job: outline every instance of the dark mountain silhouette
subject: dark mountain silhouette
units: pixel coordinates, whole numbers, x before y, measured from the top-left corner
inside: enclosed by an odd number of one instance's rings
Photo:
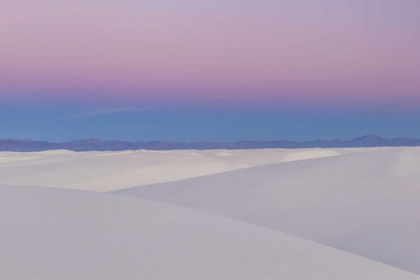
[[[338,139],[329,141],[320,140],[300,142],[283,140],[275,141],[245,141],[229,143],[195,142],[190,143],[154,141],[146,142],[134,142],[111,140],[113,141],[105,141],[97,139],[88,139],[59,143],[52,143],[43,141],[23,140],[14,140],[10,139],[4,140],[0,140],[0,151],[18,151],[27,152],[53,150],[64,149],[74,151],[115,151],[145,149],[150,150],[170,150],[195,149],[199,150],[218,149],[249,149],[282,148],[290,149],[299,148],[333,148],[356,147],[392,147],[415,146],[420,146],[420,139],[411,137],[405,138],[386,139],[376,135],[369,135],[348,141]]]

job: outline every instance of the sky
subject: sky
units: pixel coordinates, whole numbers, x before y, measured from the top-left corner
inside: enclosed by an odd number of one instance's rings
[[[0,138],[64,141],[92,137],[101,139],[186,141],[295,140],[351,138],[367,134],[379,134],[385,137],[413,136],[420,137],[420,0],[231,0],[217,1],[171,0],[150,1],[122,0],[2,0],[0,12]]]

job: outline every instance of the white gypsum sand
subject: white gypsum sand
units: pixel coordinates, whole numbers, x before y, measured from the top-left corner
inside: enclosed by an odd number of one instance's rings
[[[411,280],[420,279],[419,276],[350,254],[272,230],[227,218],[190,209],[141,199],[91,192],[48,188],[11,186],[13,187],[0,187],[0,223],[2,227],[0,234],[0,280],[102,280],[106,279],[181,280],[254,280],[258,279],[331,280]]]
[[[221,150],[199,151],[184,150],[164,151],[148,151],[144,150],[116,152],[88,152],[52,151],[28,153],[20,153],[6,152],[0,153],[0,176],[2,184],[40,186],[79,189],[97,191],[109,191],[138,186],[172,181],[246,168],[266,164],[323,157],[337,156],[342,153],[357,152],[362,151],[358,149],[306,149],[298,150],[269,149],[265,150]]]
[[[208,211],[288,233],[350,252],[375,260],[420,274],[420,148],[385,148],[383,149],[368,149],[363,152],[333,157],[261,166],[175,182],[146,186],[119,191],[117,193],[125,195],[136,196]]]

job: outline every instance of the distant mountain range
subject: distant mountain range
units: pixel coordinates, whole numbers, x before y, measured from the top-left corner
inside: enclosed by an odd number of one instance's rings
[[[52,150],[64,149],[74,151],[115,151],[144,149],[149,150],[174,150],[195,149],[199,150],[220,149],[249,149],[282,148],[290,149],[299,148],[336,148],[359,147],[392,147],[415,146],[420,146],[420,139],[411,137],[403,138],[386,139],[376,135],[368,135],[363,137],[359,137],[349,141],[341,140],[334,140],[328,141],[320,140],[300,142],[283,140],[273,141],[245,141],[229,143],[195,142],[190,143],[153,141],[147,142],[134,142],[111,140],[113,141],[105,141],[97,139],[88,139],[59,143],[54,143],[42,141],[24,140],[14,140],[10,139],[4,140],[0,140],[0,151],[16,151],[28,152]]]

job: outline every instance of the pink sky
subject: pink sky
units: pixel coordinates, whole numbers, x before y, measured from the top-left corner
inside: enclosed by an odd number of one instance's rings
[[[164,0],[160,1],[64,0],[5,0],[0,11],[0,98],[36,101],[67,101],[81,98],[100,102],[104,100],[146,100],[150,98],[183,102],[222,102],[226,100],[248,100],[252,102],[282,102],[286,100],[300,104],[330,101],[349,104],[397,103],[420,104],[420,28],[420,0],[359,0],[345,1],[335,0],[301,1],[297,0],[223,1]]]

